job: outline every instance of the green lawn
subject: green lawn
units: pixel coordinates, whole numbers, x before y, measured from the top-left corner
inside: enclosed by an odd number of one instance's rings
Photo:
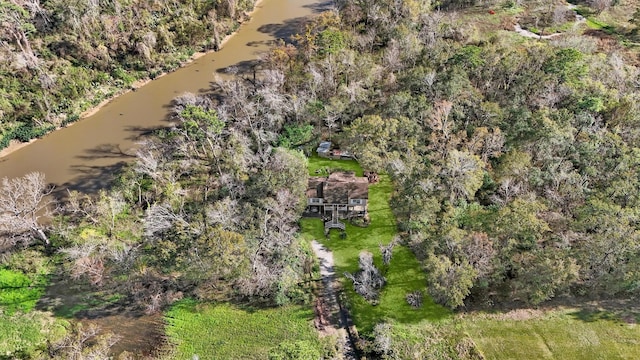
[[[438,320],[449,316],[451,312],[436,304],[425,294],[422,308],[414,310],[405,301],[406,294],[415,290],[426,290],[425,274],[419,262],[408,248],[401,246],[395,246],[390,266],[386,274],[387,284],[381,294],[378,305],[371,305],[355,292],[350,281],[341,276],[343,285],[347,293],[354,322],[360,332],[370,332],[376,324],[387,319],[402,323],[417,323],[423,320]],[[301,223],[303,236],[310,241],[315,239],[322,243],[333,252],[337,275],[342,275],[345,271],[354,272],[358,270],[358,256],[361,251],[366,250],[373,253],[377,267],[383,269],[378,243],[387,244],[395,237],[397,231],[395,219],[389,205],[389,200],[392,190],[392,184],[388,176],[381,174],[379,183],[370,186],[368,207],[371,223],[368,227],[362,228],[347,224],[347,238],[342,240],[338,230],[332,230],[330,239],[325,239],[323,223],[320,219],[302,219]],[[309,159],[310,175],[315,176],[315,169],[326,167],[354,170],[358,175],[363,173],[356,161],[330,160],[313,157]]]
[[[32,311],[28,313],[18,312],[11,315],[0,312],[0,359],[27,359],[40,353],[44,350],[48,341],[56,341],[65,334],[65,322],[54,318],[49,312]]]
[[[44,287],[47,280],[43,277],[37,277],[40,283],[36,283],[22,272],[8,269],[0,269],[0,308],[4,312],[11,314],[18,310],[28,312],[34,308],[38,300],[44,292]]]
[[[308,346],[320,350],[322,345],[312,324],[314,313],[310,306],[290,306],[262,309],[242,309],[229,304],[199,304],[192,300],[183,300],[172,306],[165,317],[167,323],[166,332],[170,343],[175,346],[168,358],[190,360],[195,353],[202,359],[267,359],[270,350],[284,342],[303,342]]]
[[[354,171],[356,174],[356,176],[363,176],[363,171],[357,161],[353,160],[334,160],[320,157],[316,155],[309,158],[308,167],[310,176],[322,176],[322,173],[318,173],[315,171],[320,171],[328,168],[338,170],[336,169]]]
[[[584,318],[581,312],[574,310],[558,310],[533,318],[522,320],[486,315],[467,315],[463,317],[462,326],[472,338],[487,359],[505,360],[510,359],[524,360],[553,359],[640,359],[640,326],[636,324],[629,324],[613,319],[601,318],[592,320]]]

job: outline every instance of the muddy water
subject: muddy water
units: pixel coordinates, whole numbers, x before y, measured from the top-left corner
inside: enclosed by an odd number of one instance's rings
[[[215,74],[225,77],[230,66],[245,69],[277,38],[287,38],[295,31],[308,15],[325,10],[331,6],[327,0],[263,0],[258,6],[250,21],[242,25],[238,33],[229,39],[219,52],[209,54],[196,60],[185,67],[151,82],[136,91],[124,94],[102,108],[99,112],[69,127],[55,132],[0,159],[0,178],[21,176],[32,171],[44,172],[48,182],[54,183],[59,190],[66,188],[88,192],[93,192],[108,185],[113,174],[123,163],[132,159],[133,150],[140,137],[154,129],[168,125],[167,112],[171,100],[182,93],[208,91]]]
[[[237,67],[241,70],[246,69],[277,37],[286,39],[299,28],[308,15],[328,9],[332,3],[325,0],[263,0],[252,16],[252,20],[242,26],[236,35],[230,38],[220,51],[203,56],[185,67],[151,82],[135,91],[124,94],[105,106],[94,115],[80,121],[72,126],[55,132],[0,159],[0,177],[17,177],[33,171],[43,172],[48,182],[55,184],[58,190],[69,188],[91,193],[108,186],[115,171],[128,161],[133,159],[136,143],[151,130],[168,125],[167,112],[172,99],[184,92],[207,92],[216,74],[226,77],[228,67]],[[148,354],[158,345],[157,334],[161,332],[158,316],[130,316],[116,313],[92,316],[81,319],[83,323],[95,323],[105,331],[111,331],[126,339],[116,346],[115,352],[127,351],[139,354]],[[50,303],[40,307],[52,309],[70,301],[68,291],[57,291],[53,285],[45,297]]]

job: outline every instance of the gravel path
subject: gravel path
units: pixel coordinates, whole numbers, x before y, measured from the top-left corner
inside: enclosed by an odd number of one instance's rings
[[[343,359],[348,360],[357,359],[355,350],[347,329],[349,325],[348,315],[344,309],[340,306],[338,299],[340,289],[340,285],[335,275],[333,254],[321,244],[314,240],[311,244],[314,251],[320,263],[320,273],[322,277],[323,288],[316,306],[316,326],[322,335],[328,335],[337,334],[338,340],[341,343],[343,351]]]
[[[528,30],[523,29],[519,24],[514,24],[514,31],[522,36],[529,38],[540,39],[547,40],[563,34],[564,33],[556,33],[548,35],[539,35]],[[577,6],[572,4],[567,4],[567,8],[575,13],[576,20],[574,26],[582,22],[585,22],[586,20],[583,16],[579,15],[576,10],[575,10]]]

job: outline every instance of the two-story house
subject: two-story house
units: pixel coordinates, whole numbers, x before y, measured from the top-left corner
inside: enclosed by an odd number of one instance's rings
[[[358,217],[364,217],[367,213],[368,197],[368,188],[369,182],[366,177],[357,177],[354,172],[335,172],[326,177],[309,177],[307,193],[307,207],[306,212],[309,214],[316,214],[326,217],[331,216],[333,224],[337,225],[339,219]],[[343,228],[343,226],[333,226],[336,227]]]

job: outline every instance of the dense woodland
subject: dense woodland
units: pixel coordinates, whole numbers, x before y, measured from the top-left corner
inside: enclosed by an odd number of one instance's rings
[[[424,286],[436,301],[455,310],[463,306],[536,305],[557,297],[588,298],[637,296],[640,289],[640,132],[640,75],[634,46],[573,31],[550,40],[531,40],[508,30],[495,30],[487,37],[459,11],[475,4],[452,1],[435,6],[425,1],[337,1],[337,10],[319,15],[290,44],[282,43],[261,59],[259,78],[240,73],[235,81],[220,82],[206,95],[185,94],[174,101],[172,112],[178,126],[160,131],[140,148],[137,161],[121,174],[113,189],[94,196],[71,193],[49,227],[38,226],[36,211],[22,211],[3,227],[5,257],[26,256],[14,250],[19,244],[40,243],[44,252],[60,254],[68,276],[124,294],[145,311],[153,312],[186,295],[206,300],[246,300],[267,305],[305,301],[305,291],[298,285],[312,263],[306,245],[297,238],[297,221],[303,213],[307,174],[305,158],[299,147],[311,152],[320,139],[329,139],[356,154],[364,169],[389,173],[396,187],[392,202],[403,241],[421,260],[430,280]],[[91,11],[56,10],[57,1],[46,1],[36,8],[3,3],[3,16],[15,15],[14,38],[5,40],[3,70],[22,77],[3,76],[1,103],[7,126],[51,121],[69,109],[50,107],[71,90],[54,84],[78,85],[73,96],[81,96],[92,81],[116,81],[117,68],[152,73],[177,46],[191,47],[176,29],[197,26],[187,31],[209,39],[216,16],[238,14],[227,5],[192,5],[188,16],[170,16],[178,7],[172,2],[139,2],[122,8],[119,0]],[[65,37],[55,29],[71,27],[84,34],[113,34],[99,29],[110,24],[122,34],[109,39]],[[4,197],[19,203],[24,186],[6,179],[1,190]],[[619,37],[633,42],[638,32],[632,16],[626,28],[617,29]],[[21,183],[46,192],[43,180],[34,175]],[[549,20],[549,28],[573,21],[569,15]],[[41,198],[35,198],[23,208],[37,209]],[[1,206],[5,214],[17,207],[5,201]],[[554,4],[551,13],[564,11],[566,4]],[[156,16],[135,17],[137,11],[150,11]],[[15,86],[29,86],[34,92],[17,91]],[[29,37],[30,32],[43,35],[38,41]],[[138,25],[139,18],[158,20]],[[524,1],[530,7],[549,4]]]
[[[77,120],[80,113],[123,89],[130,88],[136,80],[153,78],[164,72],[174,69],[196,51],[216,49],[224,36],[237,28],[238,22],[246,17],[246,12],[253,8],[254,0],[206,1],[179,0],[167,1],[139,0],[89,1],[27,0],[8,0],[0,2],[0,148],[6,147],[11,139],[24,141],[41,136],[54,128]]]
[[[339,11],[319,18],[299,40],[298,48],[283,46],[275,50],[267,64],[272,74],[285,73],[282,89],[292,99],[308,106],[290,106],[307,112],[290,116],[296,125],[310,123],[325,133],[336,132],[341,145],[355,152],[364,168],[391,173],[397,188],[392,202],[406,243],[422,259],[429,277],[429,292],[438,301],[454,309],[467,302],[481,304],[509,301],[537,304],[560,295],[589,296],[630,296],[639,291],[638,186],[638,72],[633,51],[575,32],[547,42],[530,40],[504,30],[486,39],[453,11],[429,11],[423,2],[341,2]]]

